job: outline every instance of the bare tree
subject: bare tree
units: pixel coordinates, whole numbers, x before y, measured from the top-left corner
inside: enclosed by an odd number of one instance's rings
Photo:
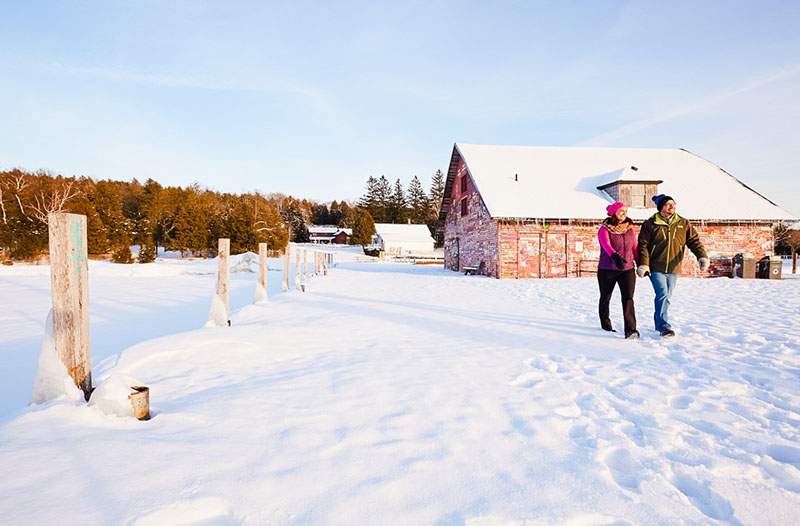
[[[80,190],[74,186],[75,181],[71,180],[67,180],[60,177],[52,181],[52,184],[34,193],[34,202],[29,206],[35,218],[47,224],[49,214],[62,212],[67,202],[80,194]]]
[[[2,213],[2,219],[4,224],[8,224],[4,198],[4,192],[3,194],[5,184],[4,180],[0,179],[0,210]]]
[[[793,228],[793,224],[785,222],[780,222],[775,225],[773,229],[774,238],[774,242],[776,249],[780,246],[788,247],[792,256],[792,273],[797,273],[797,257],[800,250],[800,230]]]
[[[27,217],[21,196],[23,192],[30,184],[29,174],[25,173],[18,169],[15,169],[9,172],[4,172],[0,178],[0,212],[2,212],[2,219],[4,224],[8,224],[8,220],[5,199],[7,196],[10,200],[12,195],[15,201],[16,200],[21,214],[25,217]]]
[[[11,173],[11,184],[9,184],[9,188],[13,188],[15,197],[22,215],[27,217],[20,196],[23,191],[29,186],[30,182],[27,174],[18,170],[16,170]]]

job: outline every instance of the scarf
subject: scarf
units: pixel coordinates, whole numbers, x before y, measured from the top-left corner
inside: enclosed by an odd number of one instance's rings
[[[627,217],[625,221],[616,225],[611,225],[608,218],[603,221],[603,225],[610,233],[617,234],[623,234],[631,227],[632,223]]]

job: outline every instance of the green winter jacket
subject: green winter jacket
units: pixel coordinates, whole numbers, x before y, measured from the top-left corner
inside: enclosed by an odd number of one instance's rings
[[[697,258],[708,257],[695,229],[688,220],[674,213],[668,224],[657,212],[642,224],[638,238],[638,265],[648,265],[651,272],[680,273],[682,260],[687,245]]]

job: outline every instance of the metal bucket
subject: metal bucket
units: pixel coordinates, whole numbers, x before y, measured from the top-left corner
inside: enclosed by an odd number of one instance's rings
[[[133,386],[130,388],[136,391],[128,396],[132,404],[134,415],[139,420],[150,420],[149,407],[149,387],[143,386]]]

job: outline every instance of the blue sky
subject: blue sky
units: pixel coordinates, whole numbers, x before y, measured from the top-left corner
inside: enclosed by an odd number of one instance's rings
[[[445,1],[343,2],[173,1],[11,1],[0,2],[0,170],[14,167],[106,179],[153,178],[166,185],[199,184],[217,190],[279,192],[320,200],[357,199],[370,174],[408,182],[416,174],[427,188],[436,169],[446,170],[454,142],[555,146],[682,147],[709,159],[797,216],[800,212],[800,2],[673,1],[667,2],[580,1],[456,2]]]

